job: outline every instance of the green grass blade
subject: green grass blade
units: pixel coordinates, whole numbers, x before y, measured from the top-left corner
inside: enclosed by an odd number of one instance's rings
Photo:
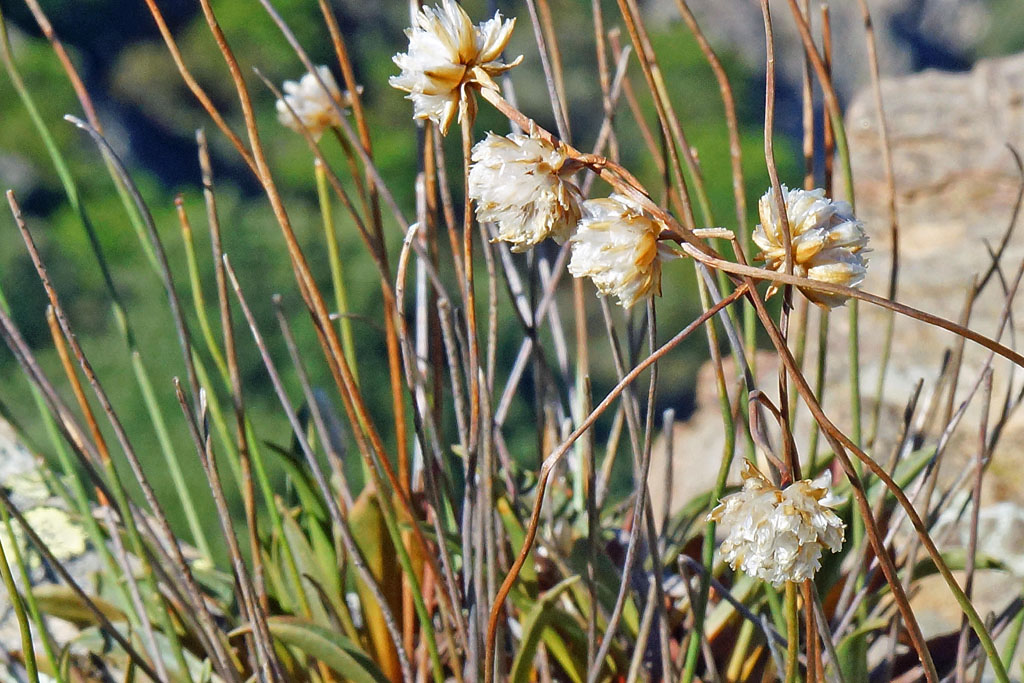
[[[542,597],[534,603],[527,613],[522,623],[523,636],[521,646],[515,657],[508,679],[513,683],[528,683],[533,669],[533,661],[545,630],[551,626],[557,615],[552,608],[565,590],[581,579],[580,575],[574,575],[563,580],[544,593]]]
[[[268,618],[268,626],[272,636],[282,643],[295,648],[309,656],[320,661],[352,683],[387,683],[388,679],[367,655],[353,642],[341,635],[319,626],[288,617],[275,616]]]

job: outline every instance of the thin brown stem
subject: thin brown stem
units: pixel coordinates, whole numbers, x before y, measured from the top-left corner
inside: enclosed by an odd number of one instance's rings
[[[796,365],[785,342],[767,311],[761,298],[754,290],[749,290],[757,312],[793,382],[838,457],[849,480],[864,524],[866,533],[879,561],[919,658],[924,667],[927,680],[931,683],[937,683],[938,677],[926,642],[911,608],[894,564],[885,547],[872,514],[861,480],[855,470],[846,450],[851,450],[877,476],[883,480],[911,516],[933,558],[944,576],[949,571],[939,555],[912,505],[888,474],[847,437],[841,433],[827,417]]]
[[[497,625],[505,600],[530,552],[536,535],[548,480],[553,469],[581,435],[586,432],[617,398],[649,367],[655,363],[721,310],[744,295],[749,290],[745,284],[741,286],[703,313],[667,342],[634,367],[606,396],[601,402],[558,448],[545,459],[540,469],[533,510],[520,551],[501,586],[491,608],[486,643],[486,656],[488,665],[485,669],[485,683],[491,683],[492,678],[495,640]]]
[[[147,6],[156,23],[159,31],[183,80],[217,126],[230,141],[251,171],[259,178],[260,173],[250,152],[240,139],[228,125],[211,99],[189,70],[173,36],[155,0],[145,0]]]
[[[709,256],[705,251],[697,249],[686,242],[679,244],[687,254],[710,267],[723,270],[728,273],[757,281],[764,280],[782,284],[788,284],[861,300],[886,309],[892,310],[899,314],[946,330],[974,342],[1024,368],[1024,355],[1019,353],[992,339],[975,331],[941,317],[857,289],[763,269],[733,263],[717,257]]]
[[[463,294],[466,318],[466,331],[469,347],[469,397],[470,401],[469,446],[470,452],[475,452],[479,447],[480,396],[481,388],[479,378],[480,359],[474,288],[475,284],[473,258],[473,222],[475,216],[468,190],[465,194],[463,216],[462,255],[465,279],[463,283],[464,290]],[[468,188],[473,140],[472,133],[472,117],[468,114],[463,118],[461,127],[462,135],[463,169],[464,187]]]
[[[157,681],[168,680],[161,677],[147,661],[120,632],[94,600],[78,583],[40,537],[11,499],[5,487],[0,487],[0,501],[5,507],[10,515],[17,521],[32,544],[46,560],[48,566],[52,567],[96,620],[102,630],[122,647],[134,666],[136,666],[148,676]]]

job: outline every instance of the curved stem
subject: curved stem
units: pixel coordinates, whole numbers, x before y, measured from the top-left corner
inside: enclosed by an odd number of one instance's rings
[[[552,470],[582,434],[587,431],[628,386],[643,372],[689,336],[694,331],[727,306],[737,300],[749,291],[747,285],[743,284],[692,322],[675,336],[631,370],[553,453],[546,458],[539,473],[535,502],[522,547],[500,588],[490,612],[486,645],[485,683],[493,682],[493,660],[497,623],[505,601],[527,558],[535,539],[547,485]]]
[[[679,241],[680,245],[687,254],[711,268],[721,269],[732,274],[758,281],[769,281],[784,284],[789,284],[859,300],[893,311],[899,314],[946,330],[974,342],[1024,368],[1024,355],[1017,352],[994,340],[966,327],[936,315],[857,289],[735,263],[711,255],[706,251],[695,247],[681,236],[673,235],[671,239]]]

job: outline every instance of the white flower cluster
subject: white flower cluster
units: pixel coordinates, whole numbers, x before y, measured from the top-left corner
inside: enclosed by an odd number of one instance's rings
[[[572,255],[568,268],[570,273],[576,277],[590,277],[601,295],[615,295],[623,307],[628,308],[661,292],[661,263],[672,256],[672,252],[658,240],[664,227],[628,197],[613,195],[607,198],[583,202],[583,217],[572,240]]]
[[[561,244],[570,237],[581,216],[580,203],[582,199],[580,191],[564,171],[567,157],[563,150],[537,137],[515,134],[504,137],[489,133],[487,137],[475,145],[472,151],[472,165],[469,176],[469,195],[477,202],[477,216],[480,221],[497,223],[499,240],[509,242],[514,252],[522,252],[549,237]]]
[[[476,203],[478,220],[497,225],[497,239],[510,243],[513,251],[522,252],[550,238],[560,243],[570,240],[572,255],[568,268],[573,277],[591,277],[601,296],[614,295],[626,309],[661,292],[661,263],[675,254],[660,238],[666,226],[633,200],[618,194],[585,202],[571,175],[582,166],[559,143],[532,133],[501,136],[490,133],[472,149],[467,193]],[[432,119],[445,134],[456,117],[474,115],[474,89],[498,89],[492,78],[520,63],[522,56],[508,64],[498,61],[511,36],[515,19],[503,20],[500,14],[477,26],[454,0],[441,0],[439,7],[422,8],[408,31],[409,50],[393,57],[402,72],[390,79],[391,86],[407,92],[414,105],[414,117]],[[795,275],[814,280],[856,287],[864,280],[867,236],[847,203],[828,200],[823,192],[784,189]],[[759,202],[760,223],[752,236],[768,269],[782,271],[785,267],[784,232],[771,189]],[[828,309],[843,304],[846,297],[803,286],[802,291],[812,301]]]
[[[769,582],[777,588],[787,581],[800,582],[812,578],[821,566],[820,559],[823,547],[835,552],[842,548],[845,524],[830,508],[839,502],[830,495],[831,478],[827,472],[816,480],[800,480],[781,490],[774,486],[750,463],[746,461],[742,475],[744,480],[742,490],[725,497],[707,518],[724,526],[728,534],[721,546],[722,557],[734,569],[740,569],[749,575]]]
[[[415,25],[405,32],[409,39],[409,52],[396,54],[393,60],[402,72],[390,78],[390,85],[407,93],[414,106],[414,118],[433,120],[445,135],[456,117],[461,121],[465,108],[471,112],[474,105],[471,88],[498,88],[492,78],[518,65],[522,56],[508,64],[498,61],[510,38],[516,20],[503,20],[499,12],[491,19],[475,27],[465,11],[453,0],[442,0],[442,5],[433,8],[423,7],[416,18]]]
[[[572,254],[568,269],[574,277],[590,277],[601,295],[614,295],[626,309],[655,294],[660,294],[661,262],[672,253],[657,240],[664,227],[632,200],[619,195],[583,202],[580,190],[569,178],[574,168],[566,164],[568,158],[562,149],[539,137],[513,134],[506,137],[490,134],[473,148],[468,194],[476,201],[478,220],[497,224],[497,239],[511,243],[513,252],[525,251],[549,237],[561,244],[570,238]]]
[[[351,106],[352,98],[348,91],[341,91],[327,66],[318,66],[317,72],[327,89],[327,91],[311,73],[304,74],[299,81],[285,81],[283,85],[284,97],[276,101],[276,109],[280,123],[299,133],[304,126],[317,140],[327,128],[340,125],[339,113],[332,103],[337,103],[342,109]],[[360,93],[362,88],[356,88]]]
[[[867,260],[864,256],[868,239],[861,222],[854,217],[849,203],[827,199],[823,189],[808,191],[800,189],[789,190],[782,186],[790,232],[794,275],[855,288],[864,280]],[[761,223],[754,229],[753,240],[762,251],[759,257],[763,259],[767,268],[781,272],[785,270],[785,252],[783,230],[774,193],[771,189],[760,198],[758,206]],[[800,289],[809,300],[825,308],[840,306],[846,301],[846,297],[804,287]]]

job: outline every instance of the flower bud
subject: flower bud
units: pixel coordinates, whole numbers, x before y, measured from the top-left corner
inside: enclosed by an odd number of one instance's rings
[[[303,125],[317,140],[327,128],[340,125],[339,114],[331,100],[343,108],[351,106],[351,94],[340,90],[328,67],[319,65],[317,72],[327,89],[326,91],[311,73],[304,74],[299,81],[285,81],[283,85],[284,97],[276,101],[276,108],[280,123],[300,133]]]

